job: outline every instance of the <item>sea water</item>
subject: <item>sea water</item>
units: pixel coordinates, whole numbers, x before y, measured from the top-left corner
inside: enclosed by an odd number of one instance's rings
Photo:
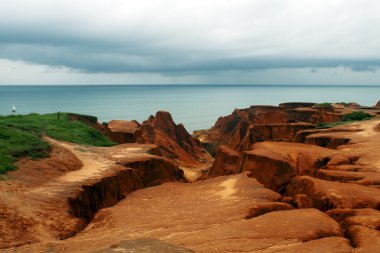
[[[354,101],[363,105],[372,106],[380,99],[380,86],[306,86],[286,85],[276,86],[260,85],[252,86],[230,85],[132,85],[118,86],[112,85],[82,86],[34,86],[0,86],[0,115],[11,115],[12,105],[16,106],[17,114],[63,112],[72,112],[97,116],[100,122],[107,122],[113,119],[137,120],[141,122],[160,110],[165,110],[171,113],[176,123],[183,123],[190,134],[193,130],[210,128],[220,116],[228,115],[236,108],[246,108],[252,105],[277,105],[283,102],[347,102]]]

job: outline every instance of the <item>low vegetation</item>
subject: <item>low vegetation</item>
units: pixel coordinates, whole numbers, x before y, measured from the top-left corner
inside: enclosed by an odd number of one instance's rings
[[[355,112],[350,113],[343,116],[340,122],[327,123],[325,122],[318,123],[316,126],[318,128],[329,128],[347,124],[352,123],[356,121],[368,120],[372,118],[372,117],[370,114],[359,111],[355,111]]]
[[[70,121],[67,113],[60,113],[59,118],[57,113],[53,114],[46,114],[42,115],[36,114],[22,115],[0,116],[0,174],[10,170],[16,169],[14,162],[21,157],[28,157],[34,159],[42,158],[47,156],[50,146],[48,143],[41,139],[44,134],[52,138],[76,143],[85,145],[100,146],[108,146],[115,145],[110,140],[95,129],[79,121]]]
[[[362,112],[363,111],[357,111],[350,113],[343,116],[342,121],[358,121],[371,119],[373,117],[370,114]]]

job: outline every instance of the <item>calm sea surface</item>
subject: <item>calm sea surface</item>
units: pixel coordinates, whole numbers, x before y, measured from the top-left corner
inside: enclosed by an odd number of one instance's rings
[[[35,112],[39,113],[58,112],[73,112],[97,116],[100,122],[116,119],[135,119],[141,122],[159,110],[165,110],[171,112],[176,123],[183,123],[189,132],[198,129],[203,129],[211,127],[219,116],[229,115],[235,108],[245,108],[251,105],[277,105],[282,102],[298,101],[303,102],[323,102],[330,101],[345,102],[354,101],[364,105],[373,106],[380,98],[380,87],[367,87],[351,86],[347,87],[327,86],[220,86],[199,86],[192,85],[186,86],[160,85],[138,86],[105,86],[0,86],[0,114],[5,115],[10,114],[12,105],[16,105],[17,113],[24,114]]]

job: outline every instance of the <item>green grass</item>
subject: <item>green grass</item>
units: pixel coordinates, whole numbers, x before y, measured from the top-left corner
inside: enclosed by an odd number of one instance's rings
[[[56,113],[40,115],[38,114],[20,115],[0,116],[0,173],[16,169],[14,162],[21,157],[28,157],[34,159],[42,158],[47,156],[49,151],[50,145],[41,139],[41,135],[45,134],[50,137],[58,140],[62,140],[85,145],[98,146],[111,146],[115,144],[95,129],[79,121],[70,121],[67,113],[61,113],[59,121]]]
[[[330,128],[342,125],[353,123],[358,121],[367,120],[371,119],[372,117],[370,114],[359,111],[355,111],[355,112],[350,113],[343,116],[340,122],[327,123],[325,122],[318,123],[316,126],[316,128]]]

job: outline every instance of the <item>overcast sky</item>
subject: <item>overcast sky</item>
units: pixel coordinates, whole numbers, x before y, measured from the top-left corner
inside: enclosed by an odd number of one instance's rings
[[[380,1],[374,0],[194,0],[152,0],[148,1],[112,0],[0,0],[0,84],[370,84],[380,84]]]

